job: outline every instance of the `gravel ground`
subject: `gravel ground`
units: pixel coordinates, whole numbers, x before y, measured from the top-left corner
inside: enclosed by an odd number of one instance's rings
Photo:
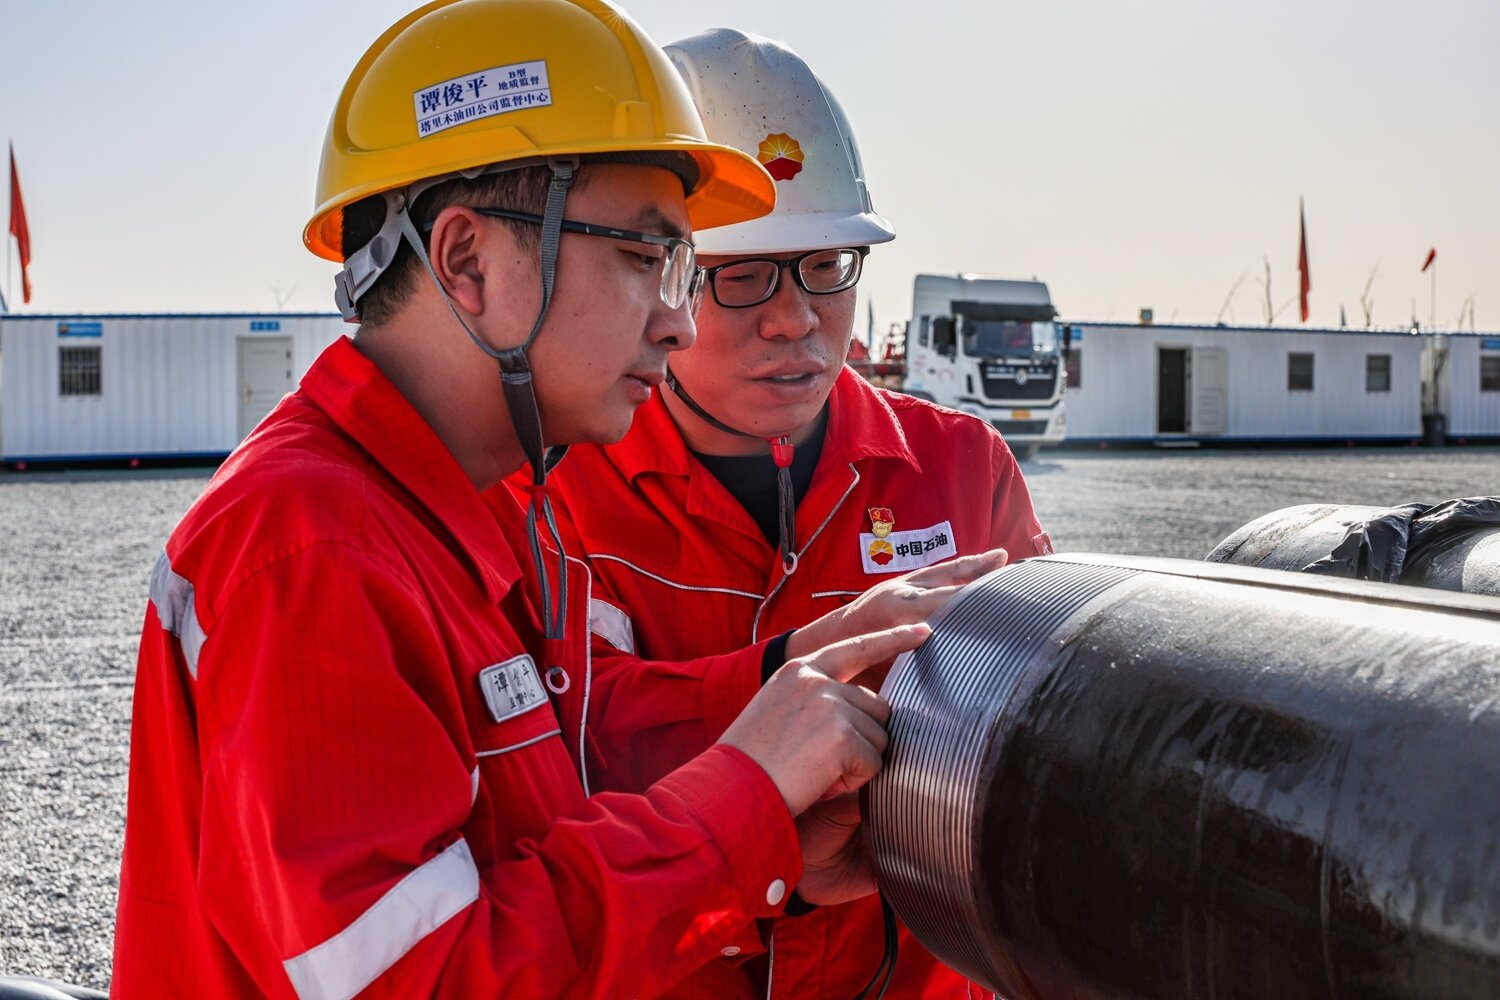
[[[98,987],[108,981],[117,870],[122,835],[131,693],[137,639],[146,602],[148,573],[169,530],[206,484],[208,469],[164,472],[0,474],[0,542],[8,550],[0,566],[0,973],[41,975]]]
[[[131,686],[137,634],[146,602],[148,573],[167,534],[207,481],[208,469],[132,472],[0,473],[0,543],[9,549],[0,571],[0,973],[40,975],[99,987],[107,982],[125,797]],[[1060,551],[1088,551],[1201,558],[1223,537],[1259,515],[1293,504],[1319,502],[1381,505],[1500,493],[1500,449],[1396,449],[1287,451],[1056,451],[1022,464],[1042,520]]]

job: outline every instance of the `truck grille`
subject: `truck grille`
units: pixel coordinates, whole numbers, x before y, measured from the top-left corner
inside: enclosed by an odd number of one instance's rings
[[[1023,384],[1017,384],[1012,368],[986,365],[980,370],[985,395],[990,402],[1017,400],[1046,400],[1052,398],[1056,387],[1056,370],[1041,374],[1031,374]]]
[[[992,425],[1004,436],[1008,437],[1014,435],[1043,435],[1046,431],[1048,422],[1044,420],[991,420]]]

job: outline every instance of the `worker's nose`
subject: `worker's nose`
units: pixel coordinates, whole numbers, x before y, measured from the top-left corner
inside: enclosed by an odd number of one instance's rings
[[[784,270],[773,296],[760,306],[759,333],[763,339],[775,339],[798,340],[816,331],[819,324],[819,315],[812,302],[812,296],[801,288],[789,271]]]

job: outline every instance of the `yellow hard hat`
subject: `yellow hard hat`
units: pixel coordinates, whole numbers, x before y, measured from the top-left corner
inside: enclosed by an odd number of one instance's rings
[[[686,153],[695,162],[698,175],[685,204],[694,229],[737,223],[767,214],[775,203],[774,181],[753,157],[726,145],[710,142],[683,82],[660,48],[628,16],[601,0],[436,0],[408,15],[384,33],[357,64],[340,97],[329,126],[317,184],[315,213],[303,232],[306,245],[320,257],[343,262],[342,215],[344,208],[370,195],[402,188],[415,182],[499,163],[593,154]]]

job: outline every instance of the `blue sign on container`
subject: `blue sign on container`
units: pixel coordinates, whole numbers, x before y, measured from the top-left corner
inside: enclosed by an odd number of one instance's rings
[[[1500,338],[1486,338],[1481,341],[1481,350],[1490,351],[1500,351]]]
[[[252,332],[259,332],[280,331],[280,324],[279,320],[259,320],[250,322],[250,328]]]
[[[95,321],[60,321],[57,325],[58,336],[85,337],[102,337],[102,323]]]

